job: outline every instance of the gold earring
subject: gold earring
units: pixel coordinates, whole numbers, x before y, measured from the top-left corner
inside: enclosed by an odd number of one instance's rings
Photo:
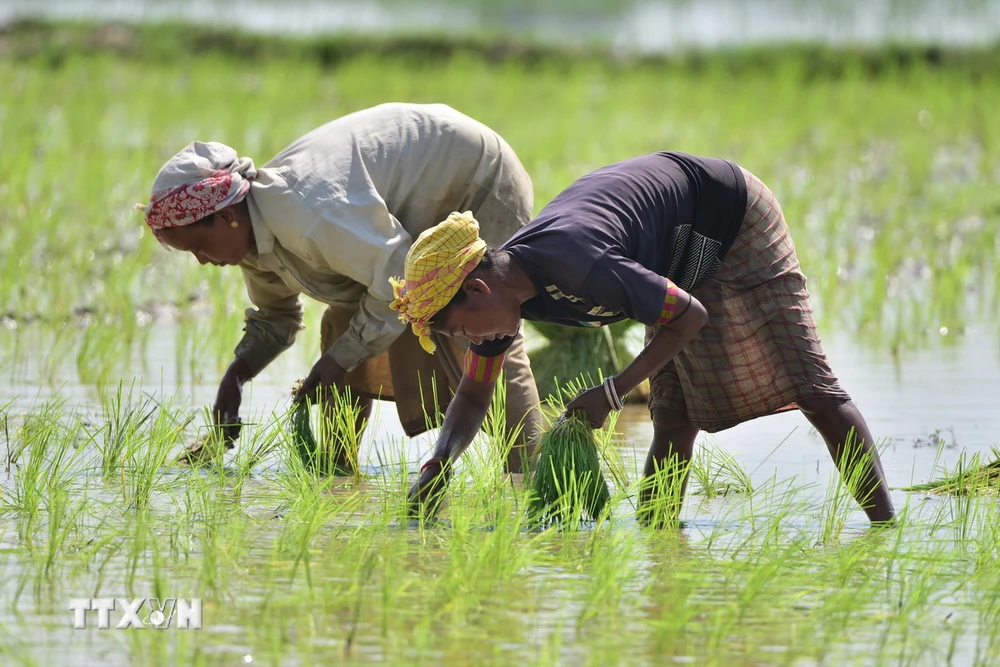
[[[232,228],[237,228],[239,225],[238,221],[234,220],[230,222],[230,224]]]

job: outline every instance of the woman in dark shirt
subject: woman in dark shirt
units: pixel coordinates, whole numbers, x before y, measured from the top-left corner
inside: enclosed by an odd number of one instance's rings
[[[419,272],[429,257],[442,258],[441,236],[448,234],[449,221],[425,233],[411,248],[395,306],[407,322],[471,340],[463,379],[448,411],[435,451],[410,493],[415,512],[427,500],[438,501],[450,475],[451,463],[468,446],[485,417],[504,355],[524,318],[573,326],[600,326],[629,318],[647,326],[646,347],[626,368],[597,387],[582,392],[568,406],[568,410],[586,410],[595,426],[602,425],[610,411],[621,407],[621,398],[648,377],[654,435],[643,474],[649,481],[670,465],[686,471],[698,430],[715,432],[757,417],[798,408],[822,435],[840,470],[863,466],[850,490],[873,523],[892,520],[894,512],[874,440],[863,417],[828,366],[817,332],[805,281],[778,202],[761,181],[732,162],[663,151],[610,165],[577,180],[499,248],[486,250],[478,262],[471,262],[445,286],[435,286],[436,301],[412,299],[409,290],[427,289],[428,277]],[[652,506],[653,484],[640,490],[640,519]],[[441,293],[451,300],[442,308]],[[459,256],[464,247],[449,250]]]

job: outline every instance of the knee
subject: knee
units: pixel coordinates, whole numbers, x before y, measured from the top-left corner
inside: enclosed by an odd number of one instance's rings
[[[651,415],[654,431],[654,435],[658,438],[681,439],[692,438],[696,436],[699,429],[684,417],[680,417],[675,413],[662,409],[655,408],[651,410]]]
[[[853,404],[851,401],[837,398],[813,398],[797,401],[796,403],[800,411],[811,421],[834,418],[853,408]]]

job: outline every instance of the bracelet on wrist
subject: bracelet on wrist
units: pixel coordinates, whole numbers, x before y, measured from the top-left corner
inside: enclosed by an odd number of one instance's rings
[[[615,386],[613,377],[604,378],[603,385],[605,395],[612,410],[618,411],[622,410],[624,406],[622,401],[618,394]]]

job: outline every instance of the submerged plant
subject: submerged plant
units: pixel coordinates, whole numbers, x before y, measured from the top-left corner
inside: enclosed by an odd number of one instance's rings
[[[532,519],[542,524],[551,523],[571,525],[579,519],[580,511],[584,511],[594,520],[601,519],[610,498],[607,483],[602,472],[593,430],[585,413],[579,411],[564,416],[540,439],[535,466],[531,474],[530,487],[532,495],[528,511]]]

